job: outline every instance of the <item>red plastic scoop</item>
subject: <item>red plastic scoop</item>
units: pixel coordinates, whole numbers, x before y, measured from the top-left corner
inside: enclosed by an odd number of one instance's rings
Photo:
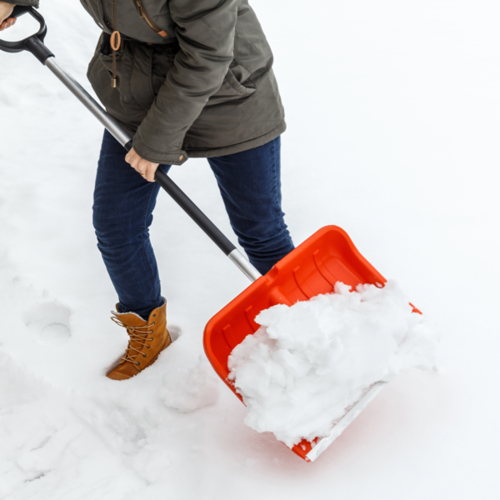
[[[333,292],[335,283],[340,281],[355,288],[359,284],[385,284],[386,280],[359,252],[345,231],[336,226],[326,226],[318,231],[279,262],[264,276],[258,279],[210,320],[205,328],[204,339],[205,352],[214,369],[241,401],[241,395],[236,392],[231,382],[227,380],[229,373],[227,362],[229,356],[234,347],[243,341],[246,336],[255,332],[260,326],[253,320],[261,311],[277,304],[291,305],[299,301],[305,301],[316,295]],[[304,441],[295,446],[292,450],[303,459],[310,461],[315,459],[308,455],[316,444]],[[356,416],[372,398],[375,394],[374,388],[372,397],[362,398],[368,402],[361,408],[357,407]]]

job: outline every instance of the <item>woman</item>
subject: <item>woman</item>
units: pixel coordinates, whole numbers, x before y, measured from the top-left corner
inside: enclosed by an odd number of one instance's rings
[[[181,165],[190,157],[206,157],[216,177],[233,229],[253,265],[263,274],[294,248],[283,218],[281,207],[280,163],[280,135],[285,129],[284,113],[272,68],[273,56],[257,18],[246,0],[81,0],[83,6],[102,30],[95,54],[89,65],[88,77],[96,93],[106,108],[133,136],[133,147],[129,153],[106,131],[103,138],[94,194],[94,225],[102,257],[119,298],[113,321],[126,328],[130,337],[128,347],[121,361],[106,374],[114,380],[126,379],[137,374],[155,361],[158,355],[171,341],[166,325],[166,301],[161,295],[158,271],[148,232],[159,188],[154,179],[156,168],[162,168],[166,173],[172,165]],[[0,31],[9,27],[16,21],[11,16],[14,4],[38,6],[38,0],[0,0]]]

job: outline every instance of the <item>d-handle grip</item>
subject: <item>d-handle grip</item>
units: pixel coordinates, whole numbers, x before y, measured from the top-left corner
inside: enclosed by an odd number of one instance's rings
[[[34,10],[33,7],[29,6],[16,5],[14,8],[13,12],[10,17],[13,17],[18,18],[31,10]]]
[[[26,50],[32,53],[43,65],[47,59],[54,56],[47,48],[44,44],[43,41],[47,33],[47,27],[44,18],[37,10],[32,7],[24,6],[16,6],[11,16],[17,18],[27,13],[29,13],[39,23],[40,27],[37,33],[29,37],[19,41],[12,42],[0,40],[0,50],[12,53],[20,52]]]

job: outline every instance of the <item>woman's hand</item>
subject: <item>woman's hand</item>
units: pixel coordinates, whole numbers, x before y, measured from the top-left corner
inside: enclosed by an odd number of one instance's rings
[[[146,180],[150,182],[155,182],[155,173],[159,165],[158,163],[153,163],[149,161],[144,159],[137,154],[133,148],[129,152],[124,159]]]
[[[17,18],[10,18],[15,5],[1,1],[0,2],[0,32],[10,27],[15,24]]]

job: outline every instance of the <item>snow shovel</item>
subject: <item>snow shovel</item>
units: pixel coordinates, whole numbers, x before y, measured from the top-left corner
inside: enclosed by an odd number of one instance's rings
[[[162,170],[158,169],[155,176],[156,181],[200,227],[229,258],[253,283],[243,292],[210,320],[204,332],[204,346],[206,354],[216,372],[241,401],[242,399],[228,379],[227,361],[232,349],[248,335],[253,333],[260,327],[253,321],[259,312],[276,304],[292,305],[298,301],[307,300],[316,295],[333,292],[335,283],[341,281],[354,287],[360,283],[383,284],[387,282],[361,255],[345,232],[336,226],[323,227],[274,266],[266,275],[262,276],[246,258]],[[29,51],[56,76],[127,150],[131,149],[132,139],[108,113],[84,90],[82,86],[57,64],[54,55],[44,44],[47,29],[43,16],[31,7],[16,6],[11,17],[18,17],[28,12],[41,25],[37,33],[20,41],[10,42],[0,40],[0,50],[11,53]],[[314,461],[342,432],[381,390],[387,382],[377,382],[370,387],[359,401],[346,410],[345,415],[336,422],[329,436],[309,441],[304,441],[293,447],[292,451],[308,462]]]

